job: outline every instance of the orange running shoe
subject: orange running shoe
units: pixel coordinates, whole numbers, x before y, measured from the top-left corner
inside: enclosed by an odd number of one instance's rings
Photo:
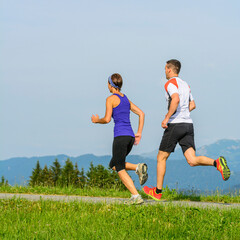
[[[161,197],[162,197],[162,193],[157,194],[156,191],[156,187],[150,188],[146,186],[144,186],[143,190],[146,194],[154,199],[154,200],[159,201],[160,201]]]
[[[221,156],[216,160],[217,168],[217,170],[220,171],[221,174],[224,181],[228,180],[230,176],[231,172],[230,174],[230,170],[228,166],[227,167],[227,162],[225,158]]]

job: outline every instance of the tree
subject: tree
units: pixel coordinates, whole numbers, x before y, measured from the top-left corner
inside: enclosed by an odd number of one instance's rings
[[[41,181],[41,172],[42,170],[40,166],[39,160],[38,159],[36,166],[36,167],[37,168],[33,169],[32,173],[32,177],[31,175],[30,178],[29,185],[32,186],[39,185],[39,184]]]
[[[80,176],[80,171],[79,171],[77,162],[76,162],[74,167],[73,182],[74,186],[79,187],[80,185],[80,179],[79,174]]]
[[[84,169],[82,168],[79,174],[79,187],[83,187],[82,188],[86,185],[87,179],[84,173]]]
[[[73,184],[74,182],[73,183],[74,175],[74,168],[72,163],[70,159],[68,158],[65,163],[65,165],[62,170],[62,182],[63,186],[68,186]]]
[[[53,175],[52,169],[50,167],[48,170],[48,175],[49,177],[48,182],[48,186],[54,186]]]
[[[0,184],[0,186],[8,186],[9,185],[8,180],[6,180],[4,176],[2,176]]]
[[[38,160],[35,168],[34,168],[30,177],[29,185],[32,186],[42,185],[45,186],[54,186],[59,185],[62,187],[68,186],[83,187],[88,187],[111,188],[122,190],[126,189],[124,185],[121,181],[117,173],[111,169],[107,169],[101,165],[94,166],[92,162],[90,163],[90,167],[85,177],[84,169],[83,168],[79,171],[77,162],[73,167],[73,164],[69,158],[65,162],[63,169],[57,159],[53,163],[53,165],[48,168],[46,164],[42,170]],[[3,176],[2,178],[2,182],[6,182]]]
[[[2,176],[1,181],[1,182],[2,187],[5,183],[5,179],[4,176]]]
[[[53,174],[52,178],[54,186],[55,186],[59,183],[61,175],[61,171],[62,173],[60,162],[59,164],[57,157],[53,163],[53,166],[51,166],[52,176]]]
[[[40,178],[41,180],[40,184],[44,186],[49,186],[51,181],[50,182],[50,178],[49,171],[47,165],[45,165],[41,172],[40,176],[42,177]]]
[[[106,169],[104,166],[100,165],[94,166],[91,161],[89,170],[86,175],[87,175],[87,185],[89,186],[93,186],[101,188],[113,188],[122,190],[126,189],[126,188],[120,179],[117,173],[109,168],[110,169]]]
[[[106,188],[110,187],[111,184],[109,184],[110,176],[110,171],[107,170],[104,166],[100,165],[94,166],[91,161],[89,170],[87,173],[87,177],[88,177],[87,181],[89,186],[93,186],[101,188]]]

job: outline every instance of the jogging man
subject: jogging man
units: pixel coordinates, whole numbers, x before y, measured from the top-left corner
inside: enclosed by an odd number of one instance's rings
[[[162,139],[157,157],[157,187],[150,188],[146,186],[143,189],[146,194],[156,200],[160,200],[162,196],[162,190],[164,178],[166,170],[166,161],[175,148],[178,142],[181,147],[184,155],[187,161],[190,166],[215,166],[222,176],[223,180],[228,180],[230,176],[230,171],[227,165],[227,163],[224,157],[220,157],[216,160],[203,156],[196,156],[195,152],[194,135],[193,122],[190,116],[190,112],[196,108],[196,107],[190,88],[187,83],[178,77],[181,67],[181,63],[177,60],[173,59],[166,62],[165,71],[167,82],[165,85],[166,97],[168,104],[168,112],[162,122],[162,126],[165,130]]]

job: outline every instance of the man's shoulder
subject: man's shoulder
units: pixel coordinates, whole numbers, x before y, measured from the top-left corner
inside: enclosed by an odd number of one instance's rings
[[[180,78],[176,77],[174,77],[170,79],[166,82],[164,87],[165,87],[166,92],[168,92],[168,90],[167,90],[169,85],[172,84],[178,88],[179,88],[178,79]]]
[[[186,85],[189,89],[190,87],[187,82],[180,78],[180,77],[176,77],[171,79],[165,84],[169,84],[168,85],[171,83],[178,86],[176,87],[179,88],[186,87]]]

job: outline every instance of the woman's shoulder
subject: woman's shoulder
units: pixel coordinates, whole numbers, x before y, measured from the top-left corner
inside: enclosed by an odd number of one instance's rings
[[[127,96],[125,94],[121,93],[122,94],[116,93],[113,94],[107,98],[112,99],[118,99],[121,98],[119,99],[124,98]]]
[[[107,101],[108,99],[111,100],[119,98],[118,95],[113,94],[111,95],[108,97],[107,96]]]
[[[120,100],[119,96],[114,94],[110,95],[109,97],[107,97],[106,101],[108,102],[112,102],[112,103]]]

